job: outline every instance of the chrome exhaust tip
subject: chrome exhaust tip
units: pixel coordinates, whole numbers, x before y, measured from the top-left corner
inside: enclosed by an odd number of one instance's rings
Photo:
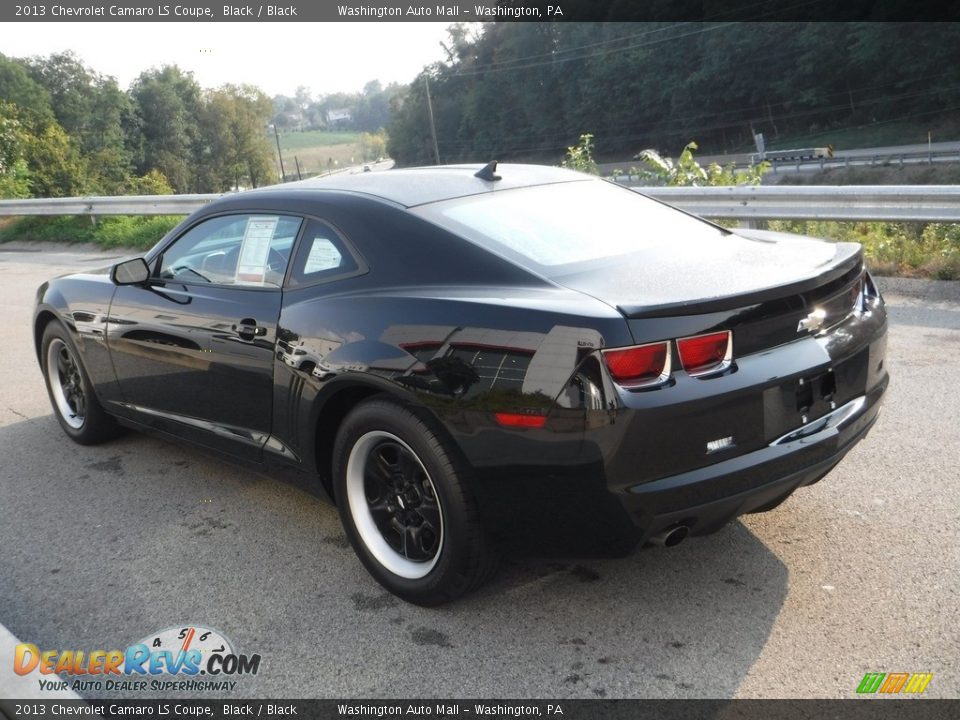
[[[649,542],[652,544],[665,547],[673,547],[681,543],[689,535],[689,528],[684,525],[678,525],[660,532],[650,538]]]

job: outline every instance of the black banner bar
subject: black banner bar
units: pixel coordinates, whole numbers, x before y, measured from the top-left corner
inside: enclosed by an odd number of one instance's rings
[[[953,720],[960,716],[960,700],[899,699],[873,697],[869,699],[830,700],[467,700],[460,699],[400,700],[93,700],[86,701],[54,700],[0,700],[0,711],[10,719],[67,717],[76,718],[150,717],[173,718],[312,718],[326,720],[361,718],[427,718],[434,720],[555,718],[565,720],[818,720]]]
[[[397,22],[405,21],[460,22],[491,21],[620,22],[641,21],[688,22],[695,21],[931,21],[960,19],[960,4],[935,0],[754,0],[551,0],[454,0],[399,2],[395,0],[372,0],[368,2],[353,0],[278,0],[272,3],[214,2],[207,0],[35,0],[31,2],[0,3],[0,22],[103,22],[107,21],[188,22],[240,21],[245,22]]]

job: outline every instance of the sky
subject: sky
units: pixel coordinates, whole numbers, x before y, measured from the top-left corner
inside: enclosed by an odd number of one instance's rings
[[[314,97],[335,92],[358,92],[369,80],[378,79],[385,85],[391,82],[409,83],[425,65],[446,57],[439,43],[446,38],[446,24],[437,22],[279,23],[101,23],[80,22],[74,23],[17,23],[16,32],[4,33],[0,43],[0,53],[16,58],[72,50],[90,67],[101,74],[114,76],[124,90],[145,69],[171,63],[193,72],[199,84],[206,88],[245,83],[257,85],[269,95],[293,95],[299,85],[308,87]]]

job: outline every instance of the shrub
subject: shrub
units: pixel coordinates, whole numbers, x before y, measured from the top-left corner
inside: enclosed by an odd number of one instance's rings
[[[599,168],[593,157],[593,134],[586,133],[580,136],[578,145],[574,146],[568,147],[566,156],[561,165],[562,167],[599,176]]]
[[[181,221],[181,216],[109,216],[100,218],[94,224],[89,217],[77,216],[58,216],[54,217],[24,217],[4,226],[0,232],[0,242],[17,241],[44,241],[74,243],[94,243],[104,248],[123,247],[146,249],[151,247]]]

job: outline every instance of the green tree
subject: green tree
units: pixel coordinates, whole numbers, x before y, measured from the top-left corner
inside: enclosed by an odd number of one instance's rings
[[[484,23],[478,31],[454,25],[444,46],[445,59],[424,69],[397,99],[388,126],[392,154],[402,165],[430,161],[431,147],[423,82],[429,76],[441,157],[446,163],[459,160],[524,159],[559,161],[571,139],[588,127],[602,143],[603,153],[618,159],[642,149],[679,146],[696,136],[707,153],[750,149],[754,132],[761,131],[775,148],[778,142],[825,145],[834,131],[877,122],[924,117],[955,125],[953,108],[960,105],[960,66],[951,59],[960,40],[960,23],[641,23]]]
[[[148,171],[145,175],[138,177],[128,177],[122,190],[122,194],[129,195],[166,195],[173,194],[173,189],[165,177],[156,169]]]
[[[593,156],[593,135],[588,133],[580,135],[578,146],[567,147],[567,154],[561,165],[562,167],[587,173],[599,175],[599,168]]]
[[[365,132],[361,133],[359,141],[363,161],[372,161],[387,155],[387,149],[388,139],[385,131],[382,128],[375,133],[369,133]]]
[[[50,96],[46,89],[31,77],[28,67],[23,61],[9,58],[0,53],[0,100],[15,105],[19,108],[18,115],[30,125],[42,125],[54,119]]]
[[[273,177],[271,148],[266,130],[273,108],[270,99],[256,87],[227,85],[205,94],[200,125],[201,129],[203,181],[212,191],[221,191],[244,186],[255,187],[271,181]]]
[[[4,176],[4,193],[13,196],[23,196],[26,186],[35,197],[57,197],[87,194],[98,189],[91,179],[86,160],[81,154],[77,143],[53,120],[40,123],[34,112],[24,110],[11,103],[0,100],[0,122],[3,138],[0,142],[0,162],[4,167],[0,174]]]
[[[17,117],[18,113],[16,107],[10,103],[0,101],[0,198],[22,198],[29,197],[30,189],[30,180],[28,166],[25,156],[25,134],[21,124]]]
[[[29,64],[32,77],[50,94],[52,108],[59,124],[68,135],[75,140],[89,167],[92,182],[103,192],[112,193],[122,188],[132,168],[131,152],[127,142],[126,128],[130,123],[133,107],[129,96],[120,90],[114,78],[101,76],[85,66],[71,51],[30,59]]]
[[[181,193],[199,190],[197,161],[200,150],[199,116],[201,111],[201,90],[191,73],[183,71],[175,65],[143,72],[133,84],[130,91],[135,107],[140,139],[136,166],[140,175],[156,168],[167,178],[176,191]]]
[[[98,190],[91,182],[86,163],[77,145],[58,124],[51,122],[38,133],[26,137],[25,154],[29,167],[32,194],[36,197],[66,197],[83,195]]]

